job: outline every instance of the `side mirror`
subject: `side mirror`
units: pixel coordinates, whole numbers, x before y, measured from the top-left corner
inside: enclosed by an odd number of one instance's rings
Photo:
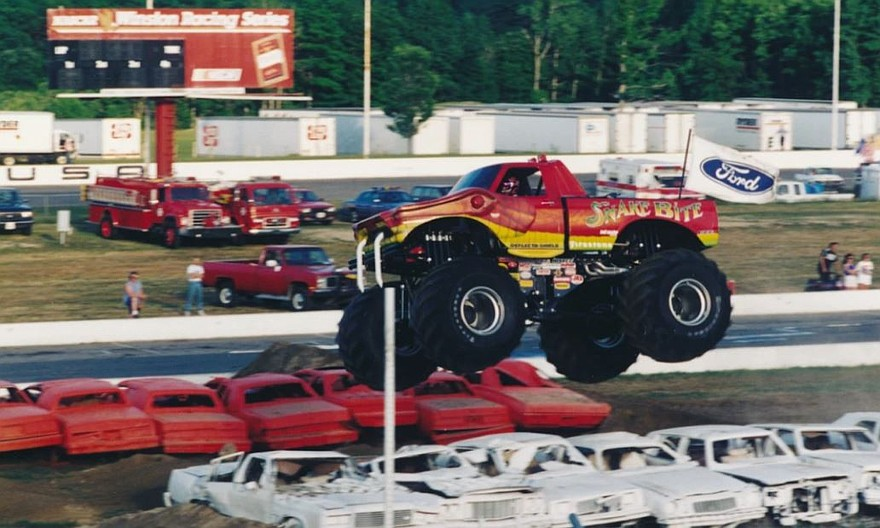
[[[250,481],[245,483],[245,489],[253,491],[253,490],[257,490],[259,486],[258,485],[256,481]]]
[[[279,264],[277,260],[273,259],[270,259],[266,261],[265,264],[267,267],[277,267]]]

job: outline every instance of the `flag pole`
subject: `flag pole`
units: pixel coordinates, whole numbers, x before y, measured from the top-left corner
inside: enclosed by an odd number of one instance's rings
[[[686,143],[686,147],[684,155],[684,161],[682,167],[682,176],[680,185],[679,190],[679,194],[678,199],[681,199],[685,182],[687,166],[689,153],[689,149],[691,141],[692,129],[689,129]]]

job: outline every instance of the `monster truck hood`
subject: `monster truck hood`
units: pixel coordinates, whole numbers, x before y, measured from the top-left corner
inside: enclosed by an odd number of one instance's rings
[[[846,477],[845,473],[839,470],[799,463],[782,462],[778,463],[765,463],[749,464],[741,465],[726,464],[716,470],[744,480],[767,486],[780,485],[812,480],[841,479]]]
[[[745,482],[740,481],[701,467],[694,467],[682,469],[662,467],[619,471],[614,474],[629,483],[672,500],[698,495],[706,495],[729,491],[740,492],[746,490],[749,485]]]
[[[526,201],[512,198],[504,205],[504,215],[498,214],[500,199],[494,194],[480,188],[467,188],[444,197],[424,202],[417,202],[400,206],[377,214],[356,224],[353,228],[356,240],[360,241],[380,231],[392,234],[387,242],[401,242],[411,230],[425,222],[438,218],[464,217],[473,219],[485,224],[502,223],[506,228],[521,232],[527,231],[535,220],[535,207]]]

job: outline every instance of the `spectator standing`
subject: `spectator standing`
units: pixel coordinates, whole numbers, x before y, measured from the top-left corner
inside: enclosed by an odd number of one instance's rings
[[[187,283],[187,287],[185,296],[184,315],[189,316],[194,306],[200,315],[205,316],[203,296],[203,288],[202,281],[205,271],[200,258],[196,255],[186,269]]]
[[[856,272],[858,288],[861,289],[870,289],[872,284],[872,277],[874,269],[874,265],[872,261],[869,253],[863,253],[860,260],[856,265]]]
[[[821,282],[832,282],[837,279],[835,271],[835,267],[838,263],[838,256],[836,252],[838,244],[837,242],[830,242],[827,247],[823,249],[820,253],[818,261],[817,269]]]
[[[857,289],[858,286],[856,265],[853,253],[847,253],[844,257],[842,266],[843,274],[843,285],[844,289]]]
[[[127,306],[130,318],[138,318],[147,295],[143,292],[143,285],[139,279],[139,275],[137,271],[130,271],[128,279],[124,286],[124,291],[123,302]]]

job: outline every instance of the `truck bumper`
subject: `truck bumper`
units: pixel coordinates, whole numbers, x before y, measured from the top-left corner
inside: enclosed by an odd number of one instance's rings
[[[289,235],[296,234],[300,233],[300,227],[294,228],[270,228],[256,229],[252,229],[246,234],[253,236],[264,236],[285,235]]]
[[[31,218],[27,220],[0,221],[0,231],[5,232],[9,232],[24,231],[32,229],[34,222]]]
[[[178,234],[182,237],[202,239],[234,239],[242,236],[241,229],[238,225],[225,227],[201,228],[181,228]]]

